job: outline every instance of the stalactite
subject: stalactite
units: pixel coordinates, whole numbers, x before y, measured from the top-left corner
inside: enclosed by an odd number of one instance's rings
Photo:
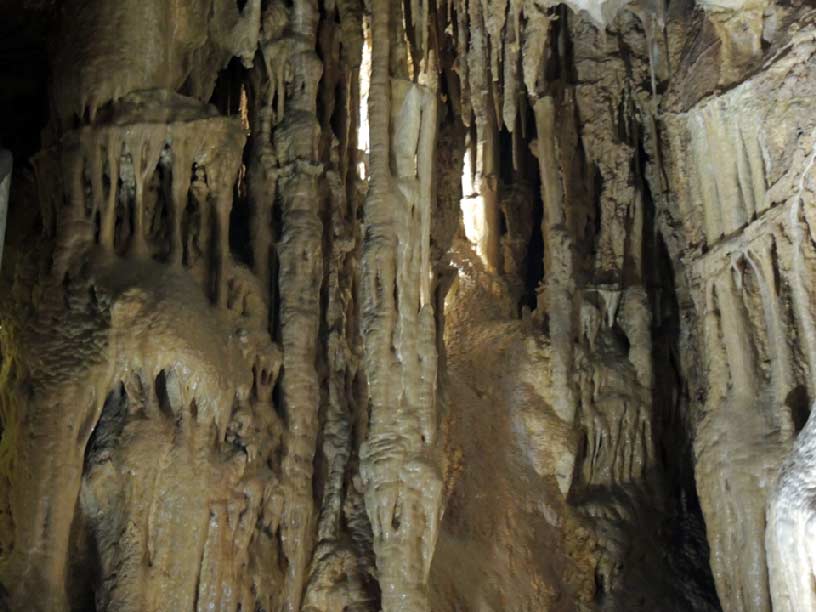
[[[502,77],[503,87],[503,103],[501,116],[505,126],[509,131],[514,132],[516,128],[516,121],[518,110],[519,96],[521,95],[518,71],[520,67],[519,61],[522,42],[522,31],[521,20],[523,5],[522,0],[510,0],[508,15],[508,25],[504,39],[503,73]]]
[[[542,71],[549,41],[550,16],[537,5],[529,0],[525,0],[523,12],[527,21],[524,30],[524,42],[521,50],[523,79],[528,95],[534,98],[540,95],[538,84]]]
[[[570,423],[574,418],[574,403],[572,387],[568,373],[572,359],[573,317],[571,303],[571,295],[574,290],[572,278],[572,250],[569,237],[566,233],[566,220],[557,151],[555,125],[555,104],[552,98],[546,97],[535,101],[536,126],[538,137],[538,158],[540,166],[542,197],[544,212],[541,229],[545,245],[544,264],[545,276],[548,280],[544,303],[538,305],[550,312],[550,335],[553,346],[553,356],[551,377],[563,386],[554,394],[557,399],[556,412],[565,422]],[[566,492],[569,481],[563,481],[562,490]]]

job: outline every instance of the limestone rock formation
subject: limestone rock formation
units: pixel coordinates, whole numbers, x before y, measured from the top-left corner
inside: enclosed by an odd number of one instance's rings
[[[196,610],[290,612],[791,611],[815,610],[816,428],[809,415],[816,392],[816,10],[799,0],[404,0],[25,0],[0,7],[0,609],[17,612],[150,612]]]
[[[0,265],[2,265],[2,256],[7,218],[8,206],[10,191],[12,166],[13,166],[11,154],[6,150],[0,150]]]

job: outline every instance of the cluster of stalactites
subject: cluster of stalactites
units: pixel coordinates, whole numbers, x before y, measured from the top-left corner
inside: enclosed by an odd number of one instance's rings
[[[245,136],[238,119],[205,116],[199,119],[173,123],[136,123],[121,125],[87,126],[66,134],[57,145],[41,153],[36,160],[44,231],[55,238],[54,273],[58,278],[67,270],[73,257],[95,246],[105,253],[141,257],[149,257],[198,270],[210,296],[221,303],[226,297],[225,268],[229,259],[229,219]]]
[[[451,5],[449,30],[454,38],[456,53],[455,70],[459,77],[460,87],[452,92],[452,104],[467,127],[475,123],[477,134],[471,144],[473,160],[485,160],[474,165],[472,170],[477,177],[495,175],[495,154],[480,152],[477,148],[495,146],[493,133],[503,127],[514,135],[527,132],[526,113],[519,111],[524,103],[525,93],[533,100],[542,94],[544,66],[548,54],[550,26],[553,15],[547,7],[530,0],[505,0],[494,3],[485,3],[478,0],[455,0]]]
[[[124,0],[114,3],[66,0],[61,8],[62,18],[57,52],[53,58],[53,106],[56,112],[55,123],[63,127],[94,119],[98,111],[134,92],[155,89],[178,91],[204,102],[212,95],[218,73],[234,57],[240,57],[246,67],[252,65],[258,43],[261,8],[261,0],[249,0],[240,11],[234,0]]]

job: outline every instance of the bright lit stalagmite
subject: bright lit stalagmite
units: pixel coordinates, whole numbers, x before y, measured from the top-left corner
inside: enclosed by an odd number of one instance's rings
[[[361,322],[371,415],[368,436],[361,449],[361,473],[365,488],[366,506],[370,520],[384,610],[428,610],[427,583],[441,509],[441,481],[434,454],[437,433],[436,400],[436,323],[430,298],[431,274],[429,255],[432,165],[436,136],[435,50],[420,46],[419,85],[411,82],[403,75],[392,75],[390,65],[403,63],[406,59],[392,56],[406,51],[402,44],[392,44],[394,23],[400,23],[400,15],[393,15],[387,1],[374,6],[371,25],[372,53],[369,99],[370,151],[370,181],[364,211],[361,293]]]

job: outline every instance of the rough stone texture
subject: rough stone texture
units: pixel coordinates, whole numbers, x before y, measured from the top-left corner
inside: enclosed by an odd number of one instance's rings
[[[6,150],[0,150],[0,269],[2,266],[2,256],[5,239],[5,234],[7,221],[8,207],[10,192],[12,168],[13,167],[11,153]]]
[[[798,563],[789,537],[791,526],[779,508],[790,509],[805,493],[791,484],[797,469],[786,466],[779,481],[780,464],[802,466],[801,450],[786,460],[798,435],[797,448],[806,445],[804,425],[813,395],[813,373],[810,254],[808,209],[813,205],[811,192],[814,125],[809,100],[813,86],[813,22],[810,13],[778,7],[773,15],[759,16],[755,30],[764,31],[770,19],[797,24],[789,30],[779,29],[768,40],[762,57],[730,57],[730,33],[714,28],[720,39],[720,57],[710,57],[705,63],[720,68],[720,82],[742,69],[742,80],[720,92],[709,93],[707,86],[688,91],[671,84],[667,93],[661,138],[666,142],[663,173],[667,180],[663,222],[669,248],[681,265],[689,304],[683,348],[691,359],[699,360],[690,387],[693,409],[701,415],[694,435],[697,485],[711,549],[711,565],[723,610],[809,609],[810,586],[805,593],[792,587],[809,568]],[[689,63],[683,59],[684,81],[695,83]]]
[[[42,611],[262,610],[275,612],[629,610],[803,611],[816,607],[813,537],[816,428],[809,417],[816,390],[816,233],[816,13],[805,4],[767,1],[589,1],[277,0],[29,0],[0,13],[0,61],[0,147],[0,168],[0,609]]]

